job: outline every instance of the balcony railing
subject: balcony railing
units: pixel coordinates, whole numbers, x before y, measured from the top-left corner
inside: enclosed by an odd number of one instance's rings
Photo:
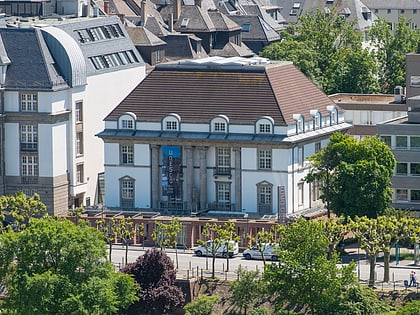
[[[32,152],[38,151],[37,150],[37,143],[21,143],[20,145],[21,151]]]
[[[37,184],[38,182],[38,177],[36,176],[22,176],[21,179],[21,184]]]
[[[235,209],[235,204],[230,203],[226,202],[213,202],[215,203],[210,203],[208,208],[211,210],[229,211],[234,211]]]

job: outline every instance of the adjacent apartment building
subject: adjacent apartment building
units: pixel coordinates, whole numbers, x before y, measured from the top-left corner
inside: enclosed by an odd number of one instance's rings
[[[0,162],[0,194],[13,194],[17,191],[22,191],[29,195],[37,192],[47,207],[49,214],[60,214],[73,207],[94,205],[103,201],[103,142],[94,135],[103,130],[103,119],[145,76],[144,63],[117,16],[96,18],[43,20],[27,25],[0,28]]]
[[[278,216],[280,222],[284,221],[287,214],[321,207],[318,184],[310,185],[304,181],[308,168],[307,157],[313,154],[326,144],[332,132],[347,132],[352,126],[344,121],[343,112],[290,62],[272,62],[259,58],[231,58],[210,57],[200,60],[187,60],[159,65],[105,118],[105,128],[98,136],[105,142],[105,204],[107,208],[139,211],[153,211],[171,215],[212,215],[220,217],[248,217]]]

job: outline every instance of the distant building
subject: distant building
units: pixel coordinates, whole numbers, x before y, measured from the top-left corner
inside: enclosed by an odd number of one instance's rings
[[[102,204],[104,191],[103,184],[103,142],[94,136],[103,129],[103,119],[145,76],[144,62],[138,53],[118,17],[100,17],[91,19],[43,20],[30,23],[37,25],[30,26],[21,24],[19,28],[0,28],[0,100],[0,194],[13,194],[17,191],[22,191],[28,195],[39,193],[50,214],[60,214],[73,207]]]
[[[105,204],[107,208],[141,212],[153,212],[174,215],[210,215],[220,217],[243,217],[246,212],[251,217],[275,216],[282,222],[287,215],[322,208],[318,184],[305,183],[304,178],[308,171],[309,164],[306,158],[316,152],[327,143],[332,132],[347,132],[352,125],[345,123],[342,111],[292,64],[288,62],[271,63],[261,58],[232,58],[210,57],[205,59],[180,61],[176,63],[160,64],[106,117],[104,130],[98,135],[105,143]]]

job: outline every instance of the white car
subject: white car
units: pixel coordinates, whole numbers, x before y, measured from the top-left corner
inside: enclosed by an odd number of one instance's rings
[[[233,241],[229,241],[228,249],[226,249],[226,245],[223,245],[217,248],[216,255],[216,257],[227,257],[228,254],[230,258],[231,258],[238,254],[239,252],[239,247],[238,243]],[[194,251],[195,255],[200,256],[198,257],[205,256],[212,256],[212,242],[214,241],[209,240],[203,245],[197,246],[199,247],[194,248]]]
[[[263,249],[263,253],[265,260],[269,260],[276,261],[278,260],[278,255],[276,251],[279,247],[275,245],[263,245],[264,251]],[[244,258],[248,260],[255,259],[263,259],[262,254],[258,247],[259,246],[252,246],[254,247],[244,250],[243,254]]]

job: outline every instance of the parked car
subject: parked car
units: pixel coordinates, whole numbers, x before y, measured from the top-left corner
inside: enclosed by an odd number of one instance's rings
[[[264,243],[263,248],[263,254],[265,259],[268,260],[277,261],[278,259],[278,254],[276,251],[279,247],[276,245],[267,244],[266,246]],[[258,246],[252,246],[254,247],[244,250],[243,254],[244,258],[248,260],[255,259],[263,259],[262,254]]]
[[[231,258],[238,254],[239,252],[239,246],[237,242],[233,241],[229,241],[228,249],[224,243],[223,245],[218,247],[216,253],[216,257],[227,257],[227,255]],[[203,256],[212,256],[212,246],[213,241],[209,240],[204,244],[194,248],[194,254],[200,257]]]

